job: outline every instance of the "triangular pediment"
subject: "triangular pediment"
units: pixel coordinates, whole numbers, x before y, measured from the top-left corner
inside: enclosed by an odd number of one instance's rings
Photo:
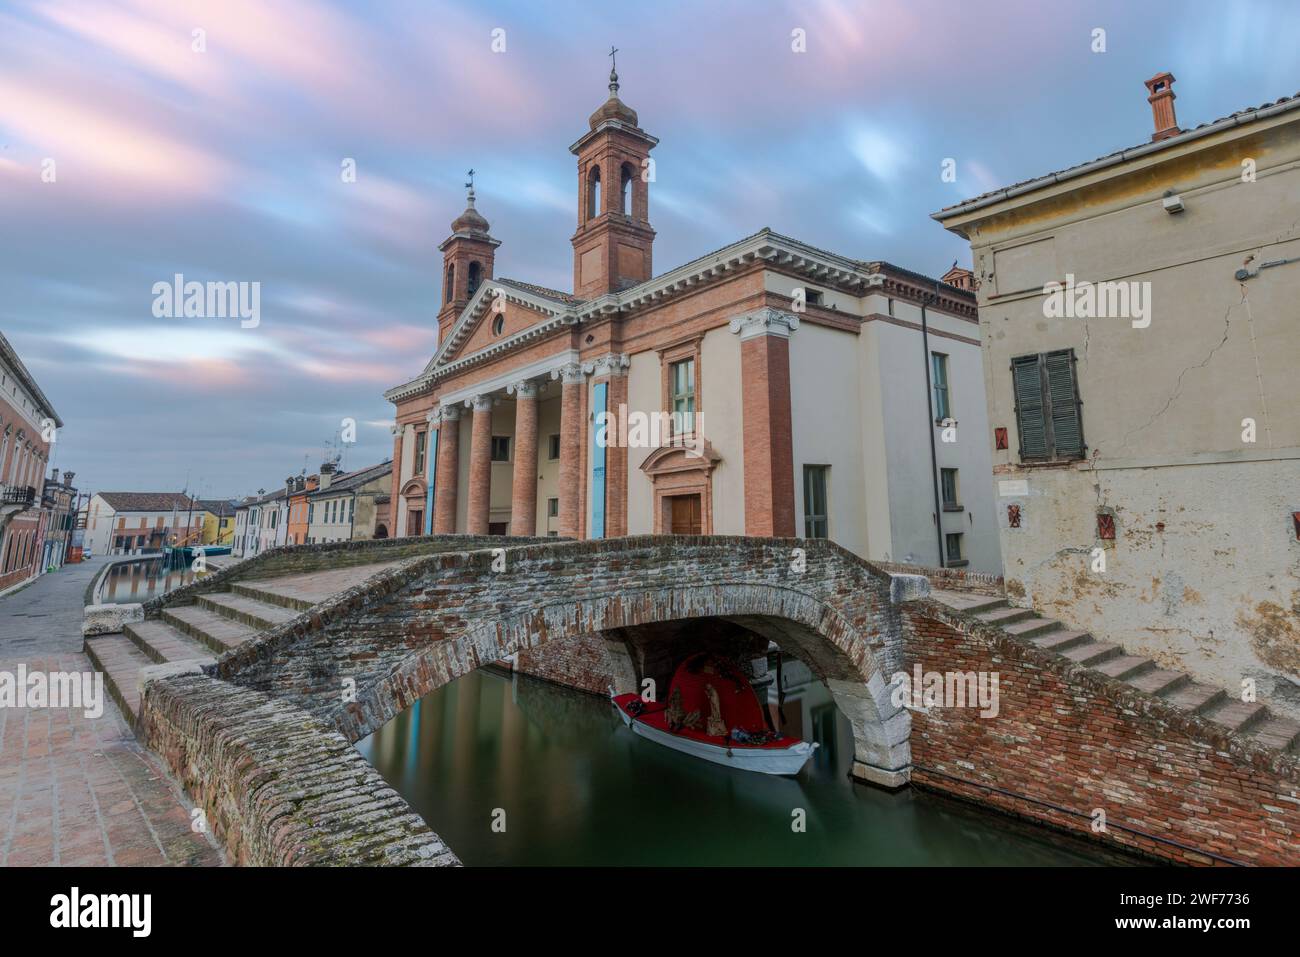
[[[424,370],[426,376],[438,368],[495,347],[507,346],[534,333],[539,333],[571,313],[574,303],[551,298],[508,280],[488,280],[477,290]]]

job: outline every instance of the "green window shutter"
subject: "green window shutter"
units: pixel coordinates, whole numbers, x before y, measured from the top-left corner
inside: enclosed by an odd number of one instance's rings
[[[1039,359],[1038,355],[1017,357],[1012,360],[1013,386],[1015,392],[1017,427],[1020,444],[1020,457],[1024,459],[1048,457],[1048,449],[1045,412]]]
[[[1045,360],[1054,452],[1056,457],[1078,457],[1084,454],[1080,412],[1075,379],[1074,355],[1072,350],[1061,350],[1045,354]]]

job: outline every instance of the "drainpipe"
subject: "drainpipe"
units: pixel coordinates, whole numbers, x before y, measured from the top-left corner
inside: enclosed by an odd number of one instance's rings
[[[927,303],[935,298],[932,294],[926,293],[921,295],[921,320],[927,403],[927,430],[929,438],[932,472],[932,483],[936,534],[940,569],[946,567],[940,500],[934,422],[933,395],[931,376],[931,358],[928,342],[928,329],[926,309]]]

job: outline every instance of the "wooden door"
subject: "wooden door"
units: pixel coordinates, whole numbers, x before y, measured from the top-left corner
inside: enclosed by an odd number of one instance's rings
[[[677,535],[700,535],[702,530],[701,513],[701,497],[697,494],[677,496],[671,497],[671,524],[670,533]]]

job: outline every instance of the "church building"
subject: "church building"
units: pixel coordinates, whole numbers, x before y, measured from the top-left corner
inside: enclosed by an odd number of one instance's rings
[[[892,265],[828,252],[766,228],[663,273],[654,269],[650,155],[658,142],[620,98],[617,73],[610,72],[610,94],[571,149],[577,160],[577,227],[572,237],[573,291],[557,290],[496,275],[499,246],[470,189],[468,205],[443,243],[443,285],[437,350],[417,376],[385,393],[395,410],[391,512],[393,535],[462,533],[591,538],[649,533],[827,537],[867,558],[1001,573],[976,302],[968,270],[953,269],[940,281]]]

